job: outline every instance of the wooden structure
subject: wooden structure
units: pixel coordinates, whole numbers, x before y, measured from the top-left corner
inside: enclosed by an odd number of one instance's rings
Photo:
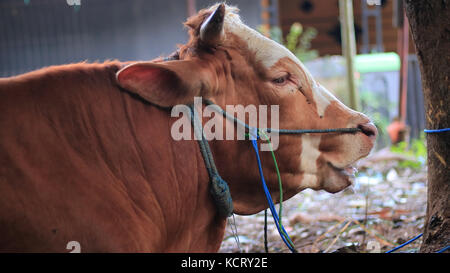
[[[320,56],[329,55],[340,55],[342,52],[340,40],[339,7],[338,0],[278,0],[279,23],[285,35],[294,22],[299,22],[305,27],[313,27],[317,29],[318,33],[317,37],[312,42],[312,48],[318,50]],[[382,47],[385,52],[395,52],[399,53],[398,44],[398,31],[394,24],[394,16],[396,0],[381,0],[381,11]],[[363,11],[362,4],[365,1],[357,0],[353,0],[354,17],[357,48],[357,53],[363,52],[362,48],[363,44],[363,20],[362,15]],[[376,49],[375,41],[377,40],[376,27],[376,20],[372,17],[368,17],[368,37],[371,44],[369,51]],[[414,47],[412,42],[409,42],[409,52],[414,53]],[[377,7],[368,5],[366,9],[371,10]]]
[[[84,61],[92,62],[110,59],[129,60],[148,60],[163,55],[168,55],[177,49],[176,45],[185,43],[188,37],[187,33],[182,24],[188,16],[219,1],[215,0],[126,0],[110,0],[80,1],[80,5],[75,5],[76,2],[60,0],[42,0],[36,1],[0,0],[0,77],[6,77],[23,73],[46,66]],[[259,0],[227,0],[227,4],[239,6],[241,16],[248,26],[255,28],[261,25],[261,8]]]

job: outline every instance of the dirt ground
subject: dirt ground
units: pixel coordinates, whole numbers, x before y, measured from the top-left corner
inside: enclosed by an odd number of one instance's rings
[[[416,170],[408,168],[399,168],[396,160],[383,160],[366,161],[361,163],[353,187],[336,194],[331,194],[321,191],[305,190],[289,200],[283,203],[283,210],[282,221],[298,252],[384,252],[414,237],[423,231],[426,206],[426,167]],[[224,239],[219,252],[264,252],[264,211],[250,216],[235,216],[235,220],[240,249],[233,235],[229,219]],[[270,211],[268,211],[268,246],[269,252],[290,252],[283,242],[274,224]],[[421,238],[397,251],[398,252],[417,252],[421,242]]]

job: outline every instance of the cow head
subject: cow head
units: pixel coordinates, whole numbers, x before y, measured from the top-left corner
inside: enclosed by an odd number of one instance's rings
[[[142,62],[129,65],[118,72],[117,78],[120,85],[154,104],[165,107],[192,102],[195,95],[208,98],[224,108],[225,105],[279,105],[279,128],[295,129],[360,128],[361,132],[350,134],[307,134],[299,136],[280,136],[280,145],[276,153],[282,175],[284,195],[288,198],[306,188],[318,190],[323,189],[329,192],[338,192],[351,184],[352,164],[369,153],[378,131],[366,116],[350,109],[340,102],[324,87],[316,82],[300,61],[285,47],[267,38],[244,24],[239,17],[236,8],[220,4],[201,11],[186,22],[190,33],[190,41],[179,49],[179,60],[164,62]],[[237,141],[216,141],[212,146],[220,173],[229,183],[234,203],[235,212],[245,214],[254,213],[266,207],[254,157],[249,142]],[[278,187],[274,165],[266,152],[263,156],[264,171],[270,189],[276,202]]]

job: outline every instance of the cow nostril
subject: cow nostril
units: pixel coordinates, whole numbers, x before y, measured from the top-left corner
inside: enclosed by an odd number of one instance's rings
[[[373,123],[369,122],[371,123],[360,124],[356,127],[361,130],[362,133],[371,138],[376,138],[377,133],[378,133],[376,126]]]

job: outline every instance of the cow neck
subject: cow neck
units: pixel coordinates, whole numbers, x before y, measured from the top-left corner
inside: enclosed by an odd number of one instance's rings
[[[228,184],[223,180],[219,174],[208,142],[204,136],[200,119],[193,103],[187,106],[190,108],[190,119],[192,123],[196,137],[198,140],[200,150],[202,154],[209,177],[211,186],[210,191],[220,216],[225,217],[233,216],[233,204]],[[166,57],[161,60],[164,62],[168,61],[179,60],[179,50]]]

